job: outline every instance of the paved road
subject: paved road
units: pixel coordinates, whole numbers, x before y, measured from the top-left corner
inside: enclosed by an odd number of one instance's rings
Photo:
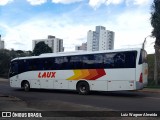
[[[19,98],[22,100],[26,101],[27,103],[30,107],[35,107],[35,106],[40,109],[47,110],[78,110],[77,105],[81,105],[81,110],[85,110],[87,109],[85,108],[91,108],[89,109],[94,110],[94,108],[103,110],[124,111],[160,111],[160,94],[152,93],[132,92],[92,92],[91,95],[85,95],[87,96],[82,95],[78,95],[76,92],[72,91],[51,90],[33,90],[29,92],[24,92],[23,90],[10,88],[8,83],[6,82],[0,82],[0,91],[2,94],[14,96]],[[47,105],[51,107],[46,107]],[[83,108],[82,106],[85,106],[84,109]]]

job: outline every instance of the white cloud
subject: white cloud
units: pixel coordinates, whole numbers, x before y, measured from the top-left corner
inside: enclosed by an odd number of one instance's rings
[[[9,3],[13,2],[13,0],[0,0],[0,6],[3,6]]]
[[[46,0],[26,0],[32,5],[40,5],[48,1]]]
[[[68,4],[77,2],[84,1],[82,0],[52,0],[53,3],[57,3]]]
[[[106,0],[89,0],[89,5],[94,8],[98,8],[101,4],[103,4],[107,2]]]
[[[110,24],[110,28],[114,31],[115,31],[115,48],[125,48],[142,47],[142,44],[145,38],[146,37],[151,34],[152,28],[150,24],[150,13],[144,12],[137,9],[138,10],[132,11],[127,11],[123,13],[122,13],[117,16],[115,22],[114,20],[111,26]],[[148,53],[152,53],[154,52],[154,48],[153,45],[155,45],[150,43],[154,42],[154,38],[147,38],[147,45],[146,49]]]
[[[113,4],[117,5],[115,4],[120,4],[125,1],[126,5],[131,5],[129,4],[138,5],[143,5],[148,3],[152,1],[150,0],[89,0],[89,5],[94,8],[95,8],[95,9],[99,7],[103,4],[108,5]],[[53,3],[56,3],[69,4],[77,2],[86,1],[84,0],[52,0]],[[26,0],[32,5],[40,5],[47,2],[47,0]],[[0,0],[0,5],[5,5],[9,3],[15,1],[13,0]]]
[[[26,22],[16,26],[10,27],[6,25],[2,25],[6,32],[6,36],[2,39],[4,39],[6,43],[6,48],[12,48],[14,45],[14,49],[31,50],[32,50],[32,40],[37,39],[43,39],[47,38],[48,35],[53,35],[64,40],[64,43],[65,51],[74,51],[75,49],[75,45],[81,45],[82,42],[86,42],[87,40],[87,34],[88,30],[94,30],[96,25],[97,25],[96,20],[93,24],[77,23],[75,24],[73,19],[75,19],[67,15],[63,15],[65,16],[60,16],[55,18],[51,17],[45,17],[45,19],[40,19],[43,17],[37,17],[33,19],[26,21]],[[151,34],[151,28],[149,18],[150,18],[150,14],[137,10],[135,11],[127,11],[116,16],[114,20],[110,21],[101,21],[100,25],[104,26],[109,30],[113,30],[115,33],[115,49],[125,48],[136,47],[141,47],[145,37]],[[154,51],[152,41],[153,43],[155,39],[147,38],[147,49],[148,53],[153,53]],[[95,18],[92,15],[93,19]]]
[[[151,0],[134,0],[134,4],[137,5],[143,5],[149,2]]]
[[[95,20],[94,18],[97,17],[97,14],[90,16],[86,16],[86,20],[92,18],[91,22],[87,24],[83,21],[83,23],[75,23],[74,20],[72,12],[66,14],[55,16],[52,15],[47,17],[47,15],[44,17],[40,15],[29,20],[19,24],[20,25],[12,26],[8,26],[8,24],[0,24],[0,27],[4,27],[3,28],[6,33],[6,35],[2,38],[4,39],[6,44],[6,48],[10,48],[26,50],[32,50],[32,40],[37,39],[43,39],[47,38],[48,35],[53,35],[64,40],[64,43],[65,51],[71,51],[75,50],[75,45],[81,45],[82,42],[86,42],[87,40],[87,34],[88,30],[94,30],[96,25],[100,25],[104,26],[109,30],[113,30],[115,33],[115,49],[123,48],[136,47],[141,47],[145,37],[151,34],[152,28],[150,24],[150,13],[144,10],[140,7],[135,10],[128,10],[117,15],[110,16],[110,21],[106,20],[107,16],[104,15],[104,19]],[[154,39],[148,38],[147,38],[147,49],[148,53],[153,53],[154,51],[153,44],[150,43],[154,42]]]
[[[129,6],[130,4],[133,5],[144,5],[149,3],[153,1],[150,0],[126,0],[126,5]]]
[[[58,19],[51,18],[41,19],[37,17],[37,18],[30,20],[16,26],[10,27],[6,25],[3,25],[7,35],[2,38],[5,40],[6,46],[7,49],[11,49],[14,45],[14,49],[28,50],[32,50],[32,40],[37,39],[43,39],[47,38],[48,35],[53,35],[64,40],[63,42],[64,42],[65,51],[74,51],[75,49],[75,45],[80,45],[83,41],[86,42],[87,38],[87,31],[90,29],[89,26],[87,26],[80,24],[74,25],[69,23],[71,22],[66,18],[61,17]],[[82,41],[78,39],[83,39]]]
[[[94,8],[95,8],[95,9],[99,7],[103,4],[108,5],[112,4],[117,5],[122,3],[125,2],[128,7],[130,4],[133,5],[144,5],[152,1],[150,0],[89,0],[89,5]]]
[[[89,0],[89,5],[94,8],[95,8],[95,9],[99,7],[103,4],[107,5],[114,4],[119,4],[123,2],[125,0]]]
[[[106,4],[107,2],[107,5],[112,4],[119,4],[123,2],[125,0],[107,0]]]

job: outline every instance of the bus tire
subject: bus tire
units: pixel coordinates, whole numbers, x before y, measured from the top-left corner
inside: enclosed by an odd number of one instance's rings
[[[25,81],[23,84],[23,88],[25,92],[28,92],[30,89],[30,85],[28,81]]]
[[[90,88],[89,89],[89,84],[87,82],[83,81],[84,82],[79,82],[77,85],[77,90],[80,95],[85,95],[89,94]]]

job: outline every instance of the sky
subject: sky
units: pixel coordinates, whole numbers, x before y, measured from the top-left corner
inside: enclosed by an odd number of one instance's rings
[[[74,51],[76,45],[80,45],[85,42],[87,42],[87,32],[90,30],[94,31],[96,26],[104,26],[108,30],[115,32],[115,38],[114,49],[141,47],[144,40],[146,37],[146,49],[149,54],[154,52],[154,44],[155,38],[149,37],[153,28],[150,23],[151,11],[151,7],[153,0],[0,0],[0,33],[2,36],[2,40],[5,40],[5,49],[24,50],[32,50],[32,40],[39,39],[44,39],[48,37],[48,35],[52,35],[57,37],[63,39],[64,46],[66,51]]]

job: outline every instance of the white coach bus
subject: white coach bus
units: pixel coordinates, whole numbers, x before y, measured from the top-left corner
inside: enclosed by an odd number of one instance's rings
[[[73,90],[77,90],[79,94],[87,94],[91,91],[111,91],[130,90],[134,90],[143,89],[143,87],[147,85],[148,65],[146,60],[147,54],[145,50],[139,48],[137,49],[129,49],[102,51],[90,52],[86,51],[84,52],[56,53],[41,54],[40,56],[22,57],[11,60],[9,76],[10,82],[10,87],[21,88],[28,92],[30,88],[45,89],[58,89]]]

